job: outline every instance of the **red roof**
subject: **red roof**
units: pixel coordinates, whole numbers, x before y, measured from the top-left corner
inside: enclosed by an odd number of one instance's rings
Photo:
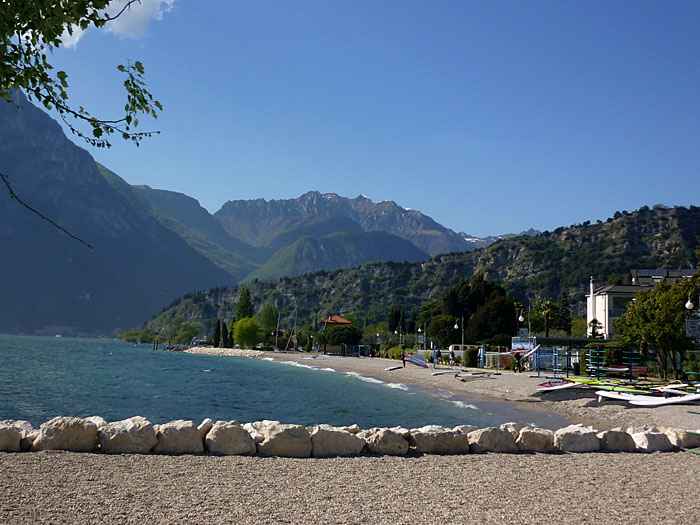
[[[337,315],[333,315],[322,321],[325,325],[331,324],[332,325],[342,325],[351,324],[351,321],[349,321]]]

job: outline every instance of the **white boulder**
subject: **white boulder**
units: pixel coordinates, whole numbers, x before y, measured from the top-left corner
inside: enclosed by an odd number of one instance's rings
[[[298,457],[310,457],[312,447],[311,438],[307,429],[300,425],[271,422],[272,424],[265,425],[260,428],[263,440],[257,443],[257,450],[258,454],[265,456]]]
[[[198,427],[198,431],[202,440],[204,440],[208,432],[210,431],[214,424],[213,420],[209,418],[205,418],[202,422]]]
[[[411,430],[411,441],[413,445],[418,453],[433,454],[464,454],[469,453],[470,446],[468,434],[437,426],[427,426],[420,428]]]
[[[107,421],[103,418],[100,416],[90,416],[86,418],[84,418],[88,421],[90,421],[94,423],[98,428],[98,429],[107,425]]]
[[[87,452],[92,451],[96,448],[97,442],[97,425],[93,422],[86,419],[71,417],[56,417],[44,423],[40,426],[39,433],[34,440],[32,446],[32,450],[63,450],[81,452]]]
[[[563,452],[590,452],[600,450],[600,441],[595,430],[590,427],[582,425],[570,425],[566,427],[558,429],[554,434],[554,446]]]
[[[519,451],[514,438],[510,431],[494,427],[486,427],[488,428],[478,429],[469,433],[468,436],[470,446],[471,453],[498,452],[510,453]]]
[[[272,420],[265,420],[249,423],[244,423],[243,428],[247,430],[257,445],[265,439],[264,434],[265,429],[270,427],[282,424],[278,421]]]
[[[160,425],[155,425],[157,441],[152,450],[153,452],[163,454],[188,454],[203,453],[204,449],[203,442],[200,437],[198,429],[193,421],[176,420]]]
[[[21,444],[22,434],[20,428],[15,426],[13,421],[2,421],[0,424],[0,451],[20,451],[21,449],[20,442]]]
[[[648,453],[657,451],[664,452],[671,451],[675,448],[666,434],[656,431],[650,430],[632,434],[631,436],[636,444],[638,451]]]
[[[519,436],[520,430],[522,429],[521,425],[514,422],[508,422],[503,424],[498,427],[502,430],[507,430],[512,434],[513,438],[517,440]]]
[[[612,452],[635,452],[637,448],[635,441],[629,433],[619,430],[611,430],[597,433],[600,444],[600,450]]]
[[[341,429],[351,433],[352,434],[356,434],[360,432],[360,428],[356,423],[352,425],[340,427]]]
[[[362,431],[357,436],[365,440],[367,449],[371,453],[385,455],[404,455],[408,452],[409,446],[408,440],[400,434],[388,428],[374,428]]]
[[[313,427],[310,435],[312,444],[311,456],[316,457],[349,456],[360,454],[366,444],[364,440],[342,427],[334,427],[327,425],[321,425]]]
[[[665,433],[673,446],[681,448],[695,448],[700,447],[700,431],[695,432],[675,429],[667,429]]]
[[[32,425],[28,421],[22,420],[4,420],[0,422],[0,428],[8,429],[10,427],[16,429],[20,434],[20,450],[29,450],[35,438],[38,434],[38,430],[33,429]],[[0,450],[4,450],[2,444],[0,444]],[[0,438],[0,442],[3,442],[2,438]]]
[[[554,433],[551,429],[535,428],[528,426],[524,426],[519,432],[516,440],[516,444],[521,452],[533,452],[548,453],[554,451]]]
[[[122,453],[139,453],[144,454],[149,452],[155,446],[158,441],[154,427],[146,418],[139,416],[135,416],[124,420],[108,423],[98,429],[98,438],[100,446],[100,450],[105,453],[121,454]]]
[[[206,450],[212,454],[229,455],[254,455],[256,452],[256,444],[249,432],[236,421],[216,421],[208,432],[204,441]]]
[[[452,427],[452,431],[461,433],[466,434],[478,429],[479,428],[473,425],[460,425],[453,428]]]

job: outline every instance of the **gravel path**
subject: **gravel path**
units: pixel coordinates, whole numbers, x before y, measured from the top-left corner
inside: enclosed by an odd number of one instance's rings
[[[371,523],[375,524],[460,523],[537,524],[542,523],[649,524],[697,523],[700,512],[698,489],[700,457],[689,453],[518,455],[499,454],[452,456],[333,458],[329,459],[300,459],[245,457],[104,455],[61,452],[0,453],[0,522],[11,524],[36,523]]]

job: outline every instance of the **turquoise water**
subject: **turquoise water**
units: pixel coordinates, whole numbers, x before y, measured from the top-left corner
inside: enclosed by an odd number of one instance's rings
[[[158,424],[177,419],[190,419],[198,422],[206,418],[246,422],[267,419],[306,425],[325,423],[340,425],[357,423],[361,428],[402,425],[409,428],[432,424],[448,426],[471,424],[481,427],[512,421],[554,428],[564,423],[562,418],[534,411],[513,410],[509,405],[477,402],[440,392],[417,389],[326,369],[324,360],[312,360],[313,368],[254,359],[197,355],[152,350],[149,344],[137,346],[110,340],[82,339],[0,335],[0,419],[24,419],[36,426],[58,415],[79,416],[99,415],[110,421],[141,415]]]

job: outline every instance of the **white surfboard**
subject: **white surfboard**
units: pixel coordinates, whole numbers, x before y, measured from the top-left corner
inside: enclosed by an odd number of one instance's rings
[[[648,395],[642,395],[619,392],[604,390],[599,390],[595,392],[599,399],[604,398],[612,399],[616,400],[629,401],[640,399],[644,400],[651,399],[664,399],[662,398],[652,398]]]
[[[548,383],[544,383],[538,386],[537,391],[551,391],[565,389],[577,386],[577,384],[573,382],[555,382],[550,384]]]
[[[522,356],[522,359],[526,359],[527,358],[531,355],[538,349],[539,349],[541,345],[538,344],[538,345],[527,353]]]
[[[685,395],[679,395],[667,398],[654,398],[629,400],[631,405],[651,407],[675,404],[692,403],[690,402],[700,401],[700,394],[687,394]]]

